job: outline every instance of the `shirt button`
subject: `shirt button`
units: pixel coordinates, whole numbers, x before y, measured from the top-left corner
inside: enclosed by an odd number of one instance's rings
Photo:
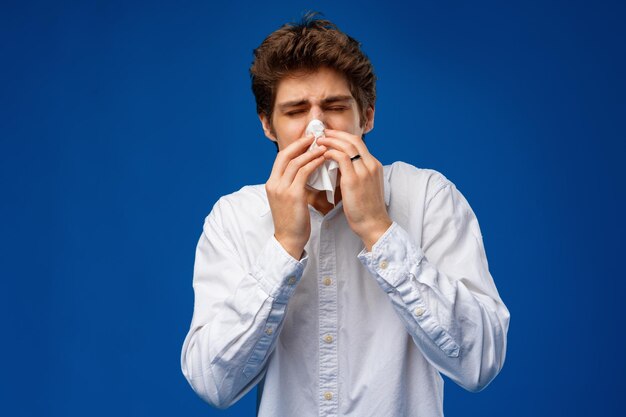
[[[381,269],[386,269],[388,265],[388,262],[386,260],[382,260],[379,265]]]
[[[273,329],[270,327],[268,327],[265,331],[266,334],[268,335],[272,335],[273,333]]]
[[[326,335],[324,338],[324,341],[327,343],[332,343],[333,339],[334,338],[330,335]]]
[[[290,285],[294,285],[296,282],[296,278],[293,276],[292,276],[288,278],[288,282]]]
[[[332,281],[330,277],[325,277],[323,280],[323,284],[326,286],[330,286],[332,283]]]
[[[330,392],[325,392],[324,394],[324,398],[327,400],[332,400],[333,396],[334,395]]]
[[[424,309],[419,307],[414,310],[414,314],[419,317],[420,315],[421,317],[424,313]]]

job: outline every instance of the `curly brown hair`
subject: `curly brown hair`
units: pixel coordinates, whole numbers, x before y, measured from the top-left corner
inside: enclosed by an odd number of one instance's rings
[[[321,67],[329,67],[345,75],[351,92],[359,108],[361,127],[366,123],[366,111],[376,103],[376,78],[370,59],[361,51],[359,42],[341,31],[331,21],[317,17],[321,14],[308,11],[298,23],[288,23],[269,35],[254,52],[254,60],[250,68],[251,81],[258,114],[266,116],[271,124],[272,114],[278,83],[287,75],[296,71],[314,71]]]

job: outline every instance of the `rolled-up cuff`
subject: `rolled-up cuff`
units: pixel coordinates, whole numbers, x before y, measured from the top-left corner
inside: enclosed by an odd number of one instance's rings
[[[267,243],[261,252],[258,257],[252,273],[266,293],[278,302],[287,302],[293,294],[302,276],[305,267],[308,261],[308,254],[305,249],[302,259],[299,261],[293,258],[281,245],[273,235]]]

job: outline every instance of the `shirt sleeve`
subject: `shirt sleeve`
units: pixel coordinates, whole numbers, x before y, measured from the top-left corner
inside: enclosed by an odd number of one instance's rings
[[[308,260],[306,250],[300,262],[289,255],[276,239],[272,236],[257,256],[255,265],[247,269],[221,227],[214,209],[207,218],[197,247],[194,269],[193,284],[195,300],[193,317],[190,329],[184,341],[181,356],[182,372],[196,393],[210,404],[219,408],[225,408],[234,403],[246,393],[262,378],[267,360],[274,347],[282,325],[288,302],[295,290]]]
[[[478,222],[467,201],[452,183],[448,182],[428,202],[425,211],[421,246],[416,244],[412,238],[401,226],[394,222],[372,248],[371,253],[364,250],[357,256],[390,298],[395,309],[417,345],[431,364],[442,373],[469,391],[480,391],[498,374],[504,362],[506,350],[506,340],[510,314],[500,298],[489,270]]]

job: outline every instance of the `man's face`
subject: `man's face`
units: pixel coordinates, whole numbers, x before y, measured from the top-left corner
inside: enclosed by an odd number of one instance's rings
[[[365,124],[361,127],[358,106],[350,91],[346,78],[341,74],[331,69],[323,67],[314,72],[304,73],[295,73],[281,80],[277,87],[276,95],[271,124],[265,115],[260,116],[265,134],[269,139],[277,142],[280,150],[305,135],[305,130],[309,122],[313,119],[320,119],[328,129],[341,130],[359,136],[370,131],[373,127],[374,111],[373,107],[367,110]]]

